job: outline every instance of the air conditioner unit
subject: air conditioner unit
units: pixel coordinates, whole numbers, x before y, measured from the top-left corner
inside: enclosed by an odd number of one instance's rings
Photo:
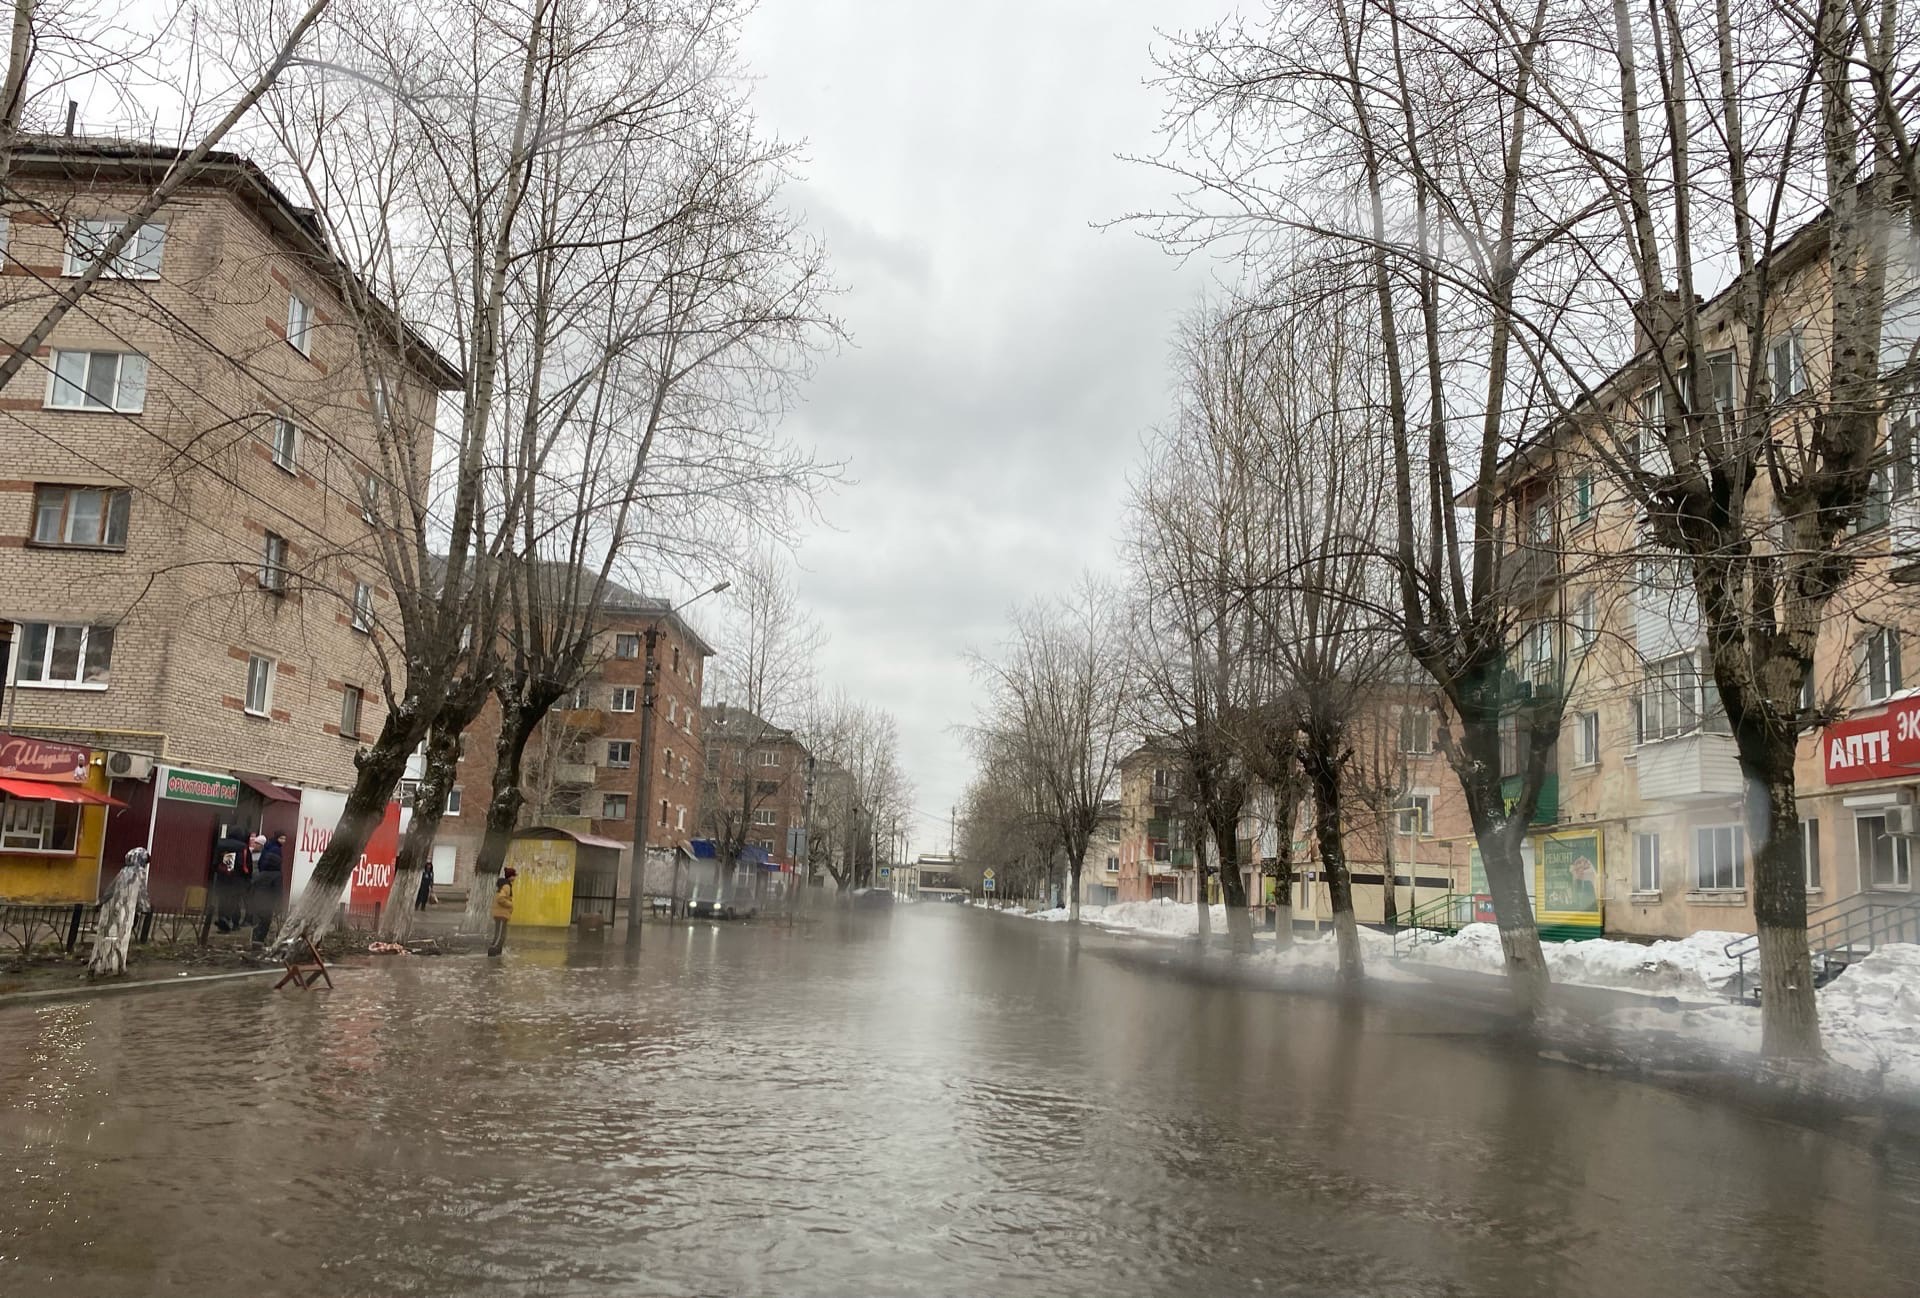
[[[112,778],[145,781],[151,778],[155,765],[154,758],[145,754],[119,751],[109,752],[106,761],[106,768]]]
[[[1912,805],[1893,805],[1884,809],[1884,824],[1886,833],[1890,836],[1899,837],[1920,837],[1920,808]]]

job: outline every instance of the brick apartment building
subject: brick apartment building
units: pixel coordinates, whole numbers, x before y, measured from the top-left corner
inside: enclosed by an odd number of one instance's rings
[[[656,690],[650,802],[644,814],[649,848],[680,848],[695,836],[706,763],[701,704],[705,662],[714,649],[664,601],[615,586],[607,595],[591,669],[574,694],[548,715],[530,742],[523,763],[523,825],[550,826],[616,843],[629,855],[635,835],[636,762],[644,757],[639,753],[645,630],[658,624]],[[498,704],[490,702],[464,735],[453,795],[435,843],[435,878],[439,884],[466,883],[483,836],[499,723]]]
[[[1363,923],[1381,923],[1388,913],[1388,878],[1393,879],[1392,911],[1403,919],[1414,907],[1468,887],[1473,856],[1471,827],[1459,783],[1435,745],[1434,718],[1418,690],[1384,684],[1373,703],[1359,711],[1350,728],[1351,757],[1342,826],[1356,917]],[[1183,773],[1179,756],[1169,745],[1148,743],[1122,759],[1113,891],[1119,902],[1163,898],[1192,904],[1200,884],[1195,859],[1211,857],[1211,847],[1198,847],[1179,809]],[[1273,791],[1257,784],[1251,791],[1238,828],[1238,855],[1248,899],[1257,907],[1274,903],[1273,884],[1265,869],[1280,853]],[[1292,825],[1293,906],[1296,923],[1331,922],[1329,883],[1319,866],[1311,802],[1303,797]],[[1217,880],[1211,882],[1213,900],[1219,901]]]
[[[152,837],[156,905],[176,904],[183,888],[202,881],[217,823],[292,830],[303,793],[349,787],[357,738],[377,732],[383,718],[379,656],[399,651],[373,538],[400,494],[378,451],[377,420],[424,469],[440,392],[458,386],[459,374],[397,323],[354,328],[338,291],[345,278],[311,218],[242,157],[219,154],[160,211],[0,395],[0,615],[16,623],[5,715],[13,732],[88,748],[119,777],[103,843],[108,862]],[[15,154],[1,229],[0,331],[20,338],[174,159],[168,150],[72,138],[29,141]],[[43,810],[12,797],[0,809],[10,827],[0,896],[92,899],[100,865],[33,833]],[[157,789],[151,763],[188,768],[190,779]]]
[[[746,709],[722,703],[710,704],[706,717],[706,774],[702,792],[700,825],[703,836],[723,845],[730,841],[742,841],[746,853],[762,853],[771,873],[789,874],[804,844],[809,751],[789,729],[779,727]]]

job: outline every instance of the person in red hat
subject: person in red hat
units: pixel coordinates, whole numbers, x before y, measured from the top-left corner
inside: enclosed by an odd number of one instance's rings
[[[491,913],[494,925],[492,941],[488,950],[488,956],[499,956],[503,950],[508,924],[511,918],[514,904],[514,882],[517,876],[516,870],[510,866],[503,870],[493,903]]]

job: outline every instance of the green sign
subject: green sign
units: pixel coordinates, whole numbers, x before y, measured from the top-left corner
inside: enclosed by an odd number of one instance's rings
[[[227,808],[237,807],[240,782],[234,777],[164,766],[160,771],[159,797],[171,800]]]
[[[1598,833],[1556,835],[1539,840],[1541,911],[1561,916],[1593,916],[1592,922],[1598,923],[1601,907],[1601,848]]]

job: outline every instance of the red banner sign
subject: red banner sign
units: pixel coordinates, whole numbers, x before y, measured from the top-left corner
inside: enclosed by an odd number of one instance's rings
[[[84,783],[92,756],[89,749],[0,733],[0,778],[23,778],[47,782]]]
[[[1892,702],[1881,715],[1848,718],[1825,728],[1820,735],[1823,765],[1828,785],[1905,777],[1920,777],[1920,697]]]
[[[349,909],[361,911],[377,911],[384,903],[394,881],[400,833],[400,808],[398,803],[389,803],[382,821],[370,835],[359,862],[354,868],[350,877]]]

